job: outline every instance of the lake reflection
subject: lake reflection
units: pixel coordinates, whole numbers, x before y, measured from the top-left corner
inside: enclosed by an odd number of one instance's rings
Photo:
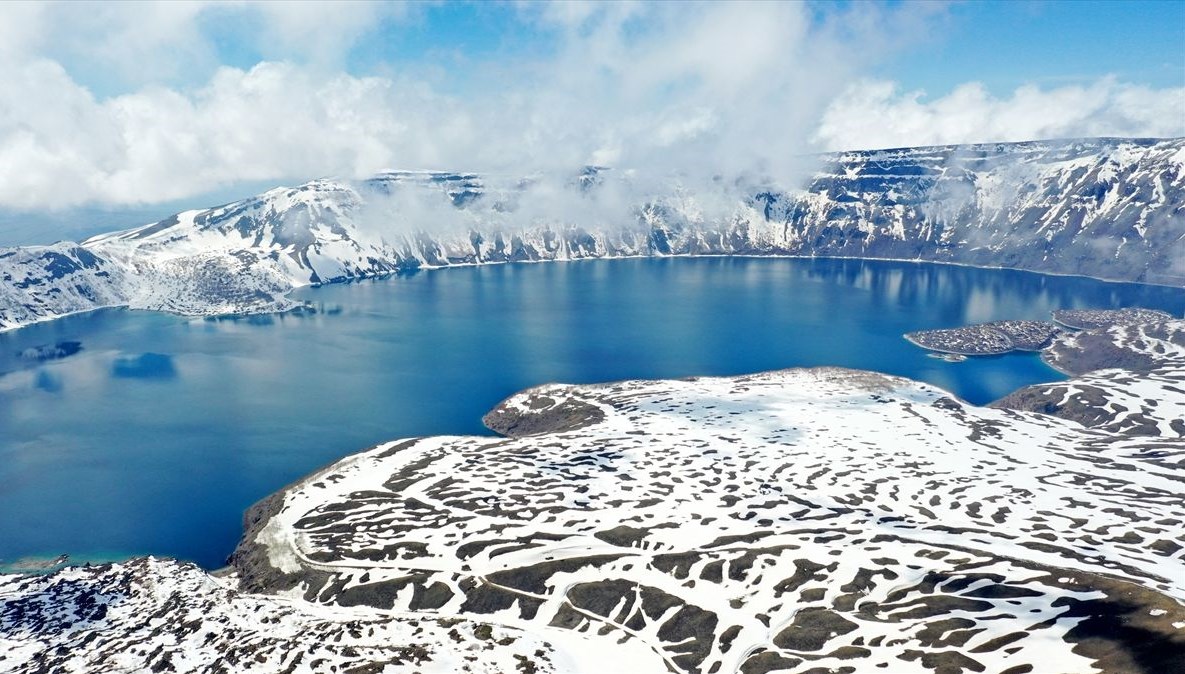
[[[117,357],[112,367],[112,376],[119,378],[162,379],[172,379],[176,377],[176,369],[173,363],[173,358],[169,355],[153,353],[144,353],[137,356],[123,356]]]
[[[1046,319],[1053,308],[1143,306],[1185,312],[1185,291],[1025,273],[920,264],[834,260],[700,258],[507,265],[457,269],[300,291],[319,311],[235,320],[207,320],[116,310],[74,316],[0,336],[0,560],[68,553],[84,559],[152,552],[220,566],[240,535],[242,510],[258,499],[336,458],[395,437],[447,433],[488,433],[479,423],[483,413],[512,392],[540,383],[733,374],[796,366],[833,365],[885,371],[931,382],[974,402],[987,402],[1023,385],[1060,378],[1034,355],[1015,355],[948,363],[928,357],[900,337],[909,331],[1006,318]],[[21,357],[31,348],[65,343],[82,345],[67,358],[40,360]]]

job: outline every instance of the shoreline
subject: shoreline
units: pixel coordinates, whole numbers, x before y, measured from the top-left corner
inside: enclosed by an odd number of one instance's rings
[[[610,255],[569,258],[461,262],[442,265],[423,265],[410,269],[363,275],[313,283],[297,283],[278,297],[289,300],[291,294],[299,290],[352,283],[362,281],[387,279],[411,273],[444,270],[451,268],[476,267],[494,265],[561,263],[639,259],[683,259],[702,258],[713,259],[734,258],[749,259],[834,260],[906,263],[918,265],[945,265],[973,269],[1022,272],[1035,275],[1086,279],[1109,284],[1132,285],[1185,290],[1185,285],[1114,279],[1087,275],[1044,271],[1001,266],[980,265],[958,262],[921,259],[773,253],[681,253],[665,255],[633,254],[629,255]],[[126,303],[100,306],[37,318],[24,323],[0,328],[0,335],[41,323],[100,310],[124,308],[130,311],[150,311],[191,318],[240,317],[286,313],[294,308],[277,308],[259,311],[237,312],[209,312],[187,313],[158,309],[136,308]],[[1009,352],[990,354],[975,354],[953,351],[938,352],[969,356],[1002,355]],[[921,348],[929,349],[918,344],[910,341]]]

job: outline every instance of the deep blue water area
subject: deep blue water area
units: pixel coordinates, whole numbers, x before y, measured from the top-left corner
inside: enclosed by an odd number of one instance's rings
[[[1185,313],[1185,290],[1005,271],[909,263],[817,259],[680,258],[499,265],[425,272],[403,277],[301,290],[297,295],[318,307],[316,313],[213,320],[118,310],[90,312],[0,335],[0,561],[68,553],[78,560],[115,558],[144,553],[174,556],[220,567],[240,536],[242,513],[250,504],[328,462],[388,439],[429,434],[488,434],[479,420],[488,409],[517,390],[541,383],[734,374],[797,366],[836,365],[905,375],[944,387],[971,402],[985,403],[1024,385],[1062,378],[1030,353],[943,363],[902,339],[902,332],[1008,318],[1045,319],[1056,308],[1144,306]]]

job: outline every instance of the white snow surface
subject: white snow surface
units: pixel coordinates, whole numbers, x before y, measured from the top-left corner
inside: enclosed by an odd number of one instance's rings
[[[1081,602],[1106,596],[1090,579],[1098,574],[1154,590],[1162,599],[1165,623],[1185,616],[1185,559],[1182,555],[1185,497],[1180,488],[1185,450],[1175,432],[1170,443],[1108,434],[1048,416],[969,406],[928,385],[871,373],[819,368],[733,378],[543,387],[514,396],[505,407],[534,415],[571,404],[599,409],[604,419],[588,427],[515,439],[440,437],[386,444],[330,467],[285,494],[283,508],[255,541],[271,557],[327,574],[305,596],[332,604],[349,588],[421,572],[453,591],[441,611],[479,614],[471,583],[503,597],[511,624],[565,624],[615,639],[624,633],[647,642],[679,671],[738,671],[753,657],[774,657],[838,669],[858,657],[861,671],[928,671],[909,654],[922,650],[936,614],[971,632],[958,651],[991,671],[1057,661],[1072,671],[1093,671],[1063,638],[1079,619],[1064,617],[1067,597]],[[841,628],[820,647],[800,647],[810,627],[795,626],[796,616],[825,616]],[[1185,401],[1185,391],[1150,391],[1154,383],[1142,383],[1139,393]],[[394,599],[405,610],[411,591]],[[1008,650],[994,645],[1011,634]]]
[[[589,659],[588,639],[556,629],[553,642],[520,630],[457,618],[402,614],[363,607],[324,606],[281,597],[244,594],[230,587],[229,579],[215,579],[194,566],[167,559],[141,558],[126,563],[90,568],[69,568],[51,576],[0,576],[0,660],[0,671],[107,672],[283,672],[310,673],[349,671],[354,667],[372,667],[356,671],[419,674],[500,674],[521,671],[522,663],[532,663],[539,673],[577,672],[595,674],[656,659],[651,654],[626,646]],[[12,616],[20,611],[21,626],[11,628]]]

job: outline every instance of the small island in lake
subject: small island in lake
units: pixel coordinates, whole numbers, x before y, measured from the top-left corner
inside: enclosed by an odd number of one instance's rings
[[[917,331],[904,334],[904,338],[914,344],[930,351],[929,356],[951,362],[960,362],[970,356],[1000,355],[1013,351],[1040,351],[1044,360],[1057,369],[1064,369],[1057,365],[1053,347],[1059,343],[1075,343],[1081,338],[1092,339],[1108,330],[1160,324],[1173,320],[1173,316],[1163,311],[1138,307],[1128,307],[1119,309],[1074,309],[1056,310],[1052,312],[1053,322],[1028,320],[1003,320],[954,328]]]
[[[1044,321],[1020,320],[1004,320],[956,328],[918,331],[904,334],[905,339],[923,348],[940,353],[965,356],[978,355],[997,355],[1015,350],[1038,351],[1049,346],[1061,330],[1056,324]]]

